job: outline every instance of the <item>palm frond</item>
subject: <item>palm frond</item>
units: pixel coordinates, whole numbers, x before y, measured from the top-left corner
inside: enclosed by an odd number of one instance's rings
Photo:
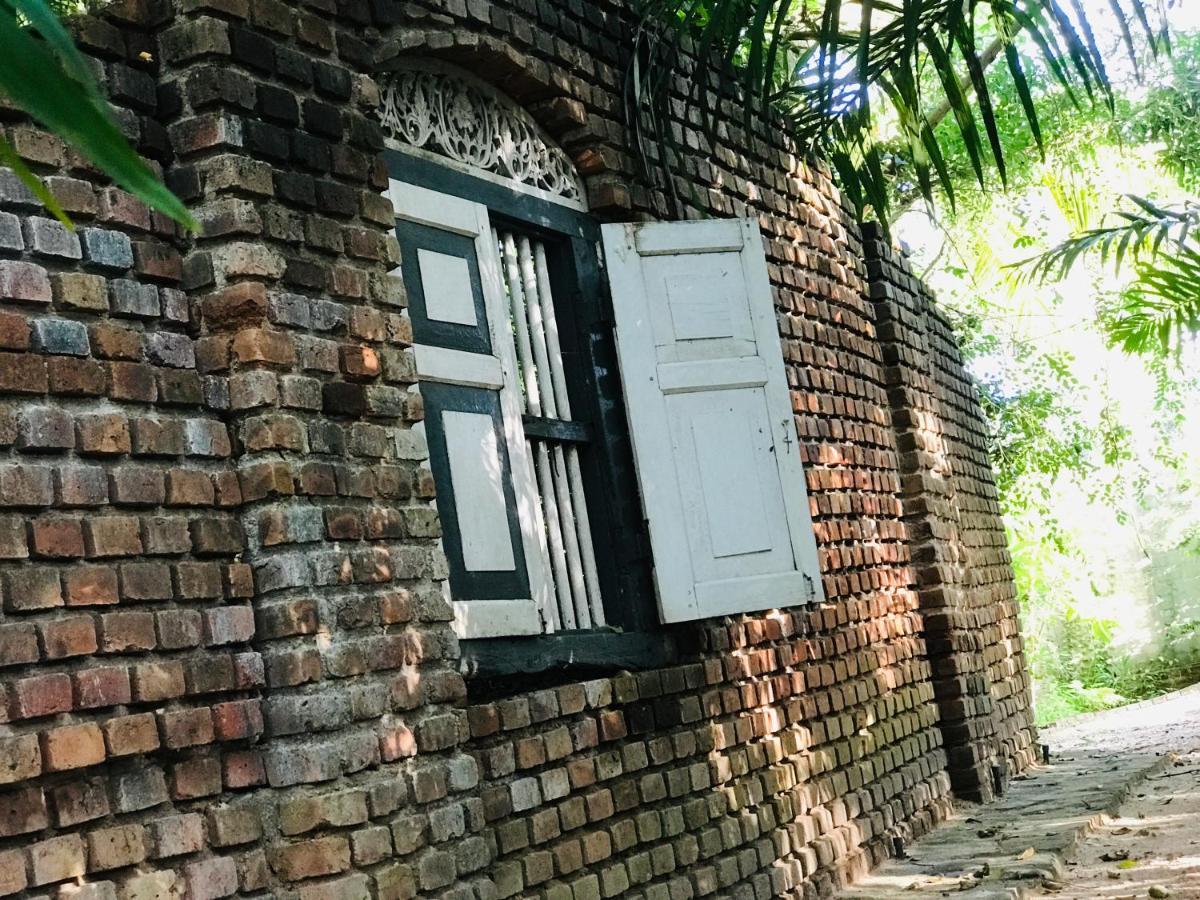
[[[89,68],[46,0],[0,0],[0,90],[17,106],[79,150],[118,184],[153,208],[159,210],[186,227],[196,229],[196,221],[125,139]],[[0,146],[0,157],[26,182],[54,215],[71,225],[62,210],[42,184],[9,148]]]
[[[1124,292],[1120,307],[1102,323],[1111,344],[1129,353],[1165,356],[1179,351],[1186,340],[1200,331],[1200,251],[1191,247],[1180,247],[1174,253],[1162,254],[1152,262],[1144,261],[1137,264],[1137,280]]]
[[[630,110],[639,127],[666,126],[662,114],[674,98],[697,110],[710,142],[716,142],[720,105],[738,103],[748,119],[784,128],[805,151],[833,162],[844,191],[861,214],[887,220],[887,191],[879,191],[879,178],[887,175],[876,131],[883,105],[901,119],[903,138],[919,162],[920,191],[928,198],[942,180],[938,165],[936,121],[951,113],[981,185],[992,170],[1004,181],[1006,166],[986,69],[999,54],[1005,56],[1004,76],[1014,80],[1023,114],[1037,146],[1041,147],[1041,133],[1026,74],[1030,64],[1022,55],[1031,54],[1048,76],[1077,103],[1083,96],[1112,107],[1113,97],[1108,71],[1090,18],[1100,14],[1079,0],[1066,0],[1066,9],[1056,0],[641,0],[639,28],[647,37],[629,77],[638,82]],[[1140,50],[1129,22],[1138,21],[1153,53],[1165,45],[1143,0],[1108,0],[1108,12],[1121,20],[1120,35],[1131,55]],[[687,94],[681,98],[671,73],[686,72]]]
[[[1009,267],[1018,270],[1018,280],[1045,281],[1062,279],[1083,256],[1098,253],[1102,263],[1113,262],[1118,269],[1126,258],[1142,261],[1157,254],[1168,244],[1177,252],[1186,251],[1200,226],[1200,202],[1189,201],[1174,207],[1162,206],[1136,195],[1125,195],[1138,207],[1138,211],[1117,211],[1114,215],[1121,220],[1119,224],[1086,229],[1042,253],[1016,263]]]

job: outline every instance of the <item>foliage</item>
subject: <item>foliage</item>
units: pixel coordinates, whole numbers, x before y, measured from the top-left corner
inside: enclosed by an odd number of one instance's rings
[[[1169,353],[1200,328],[1200,202],[1189,200],[1175,207],[1161,206],[1145,198],[1130,194],[1125,196],[1138,207],[1133,211],[1117,210],[1114,215],[1120,224],[1085,229],[1021,264],[1027,277],[1044,281],[1061,279],[1087,254],[1098,254],[1101,266],[1111,261],[1117,270],[1127,258],[1134,263],[1136,278],[1123,292],[1119,304],[1109,311],[1104,324],[1112,343],[1129,353]]]
[[[189,228],[197,227],[182,203],[164,185],[123,136],[86,63],[54,11],[44,0],[0,0],[0,90],[22,109],[80,151],[124,189]],[[0,140],[0,161],[12,168],[55,216],[70,225],[60,205],[8,144]],[[61,12],[70,6],[60,1],[55,4]]]
[[[895,124],[921,195],[932,199],[935,182],[952,199],[955,185],[945,160],[936,115],[952,117],[978,183],[984,184],[984,166],[992,164],[1003,183],[1007,166],[999,119],[986,70],[1001,55],[1027,130],[1038,148],[1043,145],[1042,126],[1030,82],[1030,54],[1073,103],[1113,103],[1112,86],[1092,21],[1081,0],[1071,0],[1069,13],[1055,0],[643,0],[639,42],[629,80],[633,123],[664,124],[676,72],[689,59],[693,65],[687,102],[698,110],[711,139],[717,138],[714,113],[731,83],[742,89],[747,122],[772,110],[804,149],[833,162],[845,193],[863,217],[868,211],[887,226],[892,169],[886,144],[877,134],[883,108]],[[1142,0],[1108,0],[1127,49],[1136,60],[1135,29],[1155,52],[1167,43],[1163,24],[1152,24]]]
[[[1103,220],[1103,211],[1120,205],[1122,190],[1133,186],[1154,207],[1180,210],[1177,171],[1162,159],[1168,148],[1144,126],[1149,108],[1167,94],[1182,109],[1191,95],[1173,77],[1181,47],[1200,48],[1200,40],[1184,35],[1173,58],[1153,63],[1151,91],[1125,84],[1116,86],[1115,118],[1096,108],[1072,105],[1052,80],[1030,75],[1043,132],[1044,161],[1029,136],[1020,132],[1020,100],[997,72],[988,72],[1009,166],[1009,193],[981,190],[953,122],[938,129],[956,191],[954,207],[943,194],[930,205],[911,203],[920,196],[902,151],[893,196],[898,207],[913,204],[893,230],[917,245],[917,260],[955,324],[988,415],[999,497],[1007,525],[1039,722],[1154,695],[1200,678],[1200,604],[1194,587],[1200,576],[1200,500],[1197,490],[1200,392],[1197,344],[1175,341],[1172,354],[1131,357],[1106,346],[1136,272],[1128,244],[1122,271],[1112,270],[1119,237],[1112,242],[1106,266],[1097,251],[1081,255],[1062,281],[1033,278],[1010,263],[1049,251],[1067,236],[1127,222]],[[1160,577],[1168,561],[1177,568],[1178,603]],[[1121,208],[1152,221],[1163,218],[1128,200]],[[1183,225],[1173,221],[1160,247],[1174,247]],[[1144,254],[1147,259],[1156,233],[1150,225]]]

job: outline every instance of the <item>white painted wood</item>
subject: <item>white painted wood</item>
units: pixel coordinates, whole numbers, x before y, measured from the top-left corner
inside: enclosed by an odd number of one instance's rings
[[[466,259],[422,248],[417,255],[424,298],[426,315],[432,319],[471,326],[478,325],[469,266]]]
[[[504,371],[499,359],[493,356],[425,345],[416,345],[415,350],[417,373],[421,379],[449,384],[500,390],[504,387]]]
[[[527,443],[534,460],[537,481],[535,487],[546,543],[556,605],[549,606],[552,618],[567,629],[576,627],[560,513],[553,483],[549,450],[544,444]],[[542,397],[533,354],[527,314],[528,299],[524,292],[520,270],[516,240],[511,233],[500,233],[497,242],[503,254],[504,276],[513,328],[524,384],[524,407],[533,415],[542,415]]]
[[[538,611],[529,600],[471,600],[453,602],[455,633],[462,639],[495,637],[499,635],[514,636],[530,636],[542,633],[543,627]]]
[[[543,307],[553,302],[547,289],[544,304],[538,280],[532,247],[528,237],[521,236],[517,242],[522,287],[526,300],[529,327],[544,415],[550,418],[564,418],[558,406],[552,375],[553,366],[549,356]],[[573,499],[568,485],[564,451],[561,446],[554,446],[551,455],[551,466],[556,504],[566,561],[566,572],[570,585],[569,595],[573,603],[576,628],[593,627],[584,578]],[[561,371],[561,359],[558,364]]]
[[[584,586],[592,626],[603,626],[605,619],[590,523],[577,448],[569,445],[565,451],[565,457],[568,487],[572,501],[577,537],[582,564]],[[548,268],[544,245],[538,241],[534,246],[537,291],[542,301],[541,308],[555,401],[559,415],[569,421],[572,417]]]
[[[602,226],[615,314],[618,352],[640,485],[651,536],[660,613],[663,621],[671,622],[799,604],[823,598],[816,547],[762,243],[755,221],[750,219]]]
[[[468,600],[455,603],[457,630],[460,637],[486,637],[535,633],[555,627],[553,621],[543,621],[542,611],[552,609],[553,601],[544,528],[541,521],[533,464],[523,432],[519,368],[508,316],[508,301],[503,287],[500,257],[485,206],[393,179],[388,186],[397,217],[472,238],[475,246],[487,320],[477,325],[489,329],[493,354],[477,354],[418,345],[416,352],[419,378],[497,390],[520,531],[529,589],[527,596],[493,600]],[[465,499],[459,510],[460,525],[464,525],[464,556],[469,534],[473,564],[494,563],[502,559],[491,538],[497,524],[490,517],[483,526],[469,524],[482,512]],[[470,455],[455,447],[449,431],[446,439],[451,458],[452,480],[467,479],[469,490],[494,499],[494,485],[479,473],[465,474]],[[487,455],[491,447],[476,447],[475,468],[487,475]],[[484,439],[476,432],[472,433],[477,444]],[[454,475],[456,464],[464,475]],[[452,427],[467,430],[461,423]]]
[[[480,235],[481,219],[486,223],[487,217],[486,209],[473,202],[390,178],[389,183],[393,206],[396,217],[467,236],[476,237]]]
[[[458,516],[464,563],[468,570],[477,572],[512,571],[516,564],[511,539],[498,437],[490,415],[447,410],[441,414],[446,439],[453,496]]]

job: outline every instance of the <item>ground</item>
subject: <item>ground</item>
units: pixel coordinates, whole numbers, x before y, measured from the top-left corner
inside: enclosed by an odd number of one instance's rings
[[[1200,687],[1151,702],[1078,719],[1043,731],[1041,740],[1051,749],[1051,764],[1014,779],[1002,800],[987,806],[963,806],[954,818],[909,849],[906,859],[892,860],[842,896],[848,900],[904,900],[965,895],[963,900],[1016,900],[1027,897],[1102,900],[1157,898],[1200,900]]]
[[[1151,897],[1169,897],[1173,900],[1200,900],[1200,691],[1194,690],[1172,697],[1166,702],[1113,711],[1066,727],[1048,730],[1043,738],[1055,741],[1066,751],[1089,746],[1103,746],[1113,753],[1140,753],[1149,748],[1175,755],[1161,772],[1151,775],[1118,810],[1118,817],[1107,820],[1081,848],[1060,889],[1053,883],[1034,896],[1056,897],[1062,900],[1121,900]]]

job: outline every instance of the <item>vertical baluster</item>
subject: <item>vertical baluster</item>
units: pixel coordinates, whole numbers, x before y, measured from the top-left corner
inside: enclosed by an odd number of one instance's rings
[[[572,446],[566,449],[566,467],[570,493],[574,499],[574,508],[589,607],[594,625],[603,625],[605,621],[599,586],[598,572],[577,448]],[[543,322],[547,344],[552,391],[559,416],[571,420],[571,411],[546,258],[544,245],[538,242],[535,247],[535,262]]]
[[[539,387],[545,416],[552,418],[564,417],[558,407],[551,374],[553,362],[548,351],[545,325],[544,308],[552,302],[549,294],[541,293],[531,242],[522,236],[517,243],[534,356],[537,366]],[[564,449],[556,444],[552,449],[552,468],[571,585],[579,627],[586,628],[592,626],[591,605],[588,599],[578,535],[574,500],[569,488]]]
[[[575,628],[574,602],[570,592],[568,569],[555,490],[552,478],[549,450],[543,442],[528,442],[534,459],[545,529],[548,540],[551,566],[554,577],[557,608],[546,611],[556,627]],[[529,412],[537,416],[542,415],[542,398],[533,357],[515,239],[509,232],[500,236],[513,321]]]

